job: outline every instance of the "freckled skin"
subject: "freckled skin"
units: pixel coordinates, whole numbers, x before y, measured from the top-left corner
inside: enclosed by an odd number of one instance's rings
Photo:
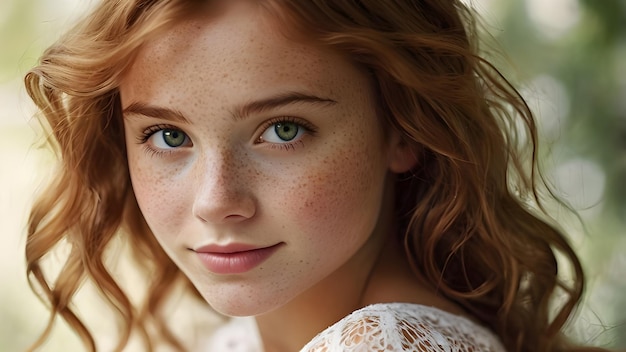
[[[390,230],[381,210],[388,183],[391,148],[386,143],[373,105],[372,90],[366,75],[341,57],[327,50],[291,41],[283,37],[256,8],[232,5],[217,16],[186,20],[144,47],[120,88],[123,107],[139,102],[180,111],[191,123],[169,122],[154,118],[125,116],[125,125],[129,164],[134,191],[143,215],[160,244],[215,310],[233,316],[267,314],[305,296],[317,295],[319,299],[340,293],[318,289],[320,281],[343,284],[355,276],[366,276],[360,269],[338,270],[352,262],[370,263]],[[270,258],[248,272],[236,275],[217,275],[208,271],[190,249],[209,244],[223,245],[236,242],[262,247],[284,243]],[[316,127],[316,134],[305,134],[290,150],[282,150],[268,142],[255,143],[269,118],[295,115]],[[337,101],[332,105],[295,104],[266,111],[238,120],[231,117],[236,106],[287,91],[302,91]],[[146,128],[161,123],[171,124],[188,134],[193,145],[172,150],[171,154],[153,155],[145,149],[154,144],[155,134],[145,145],[136,142]]]

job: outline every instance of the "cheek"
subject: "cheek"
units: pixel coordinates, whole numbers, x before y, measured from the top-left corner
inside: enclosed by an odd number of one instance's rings
[[[364,142],[363,138],[356,138],[356,144],[352,142],[346,144],[345,148],[337,149],[325,158],[317,162],[315,168],[307,168],[307,173],[302,176],[303,182],[299,190],[294,190],[294,194],[298,195],[292,207],[296,213],[292,215],[311,237],[309,238],[316,246],[325,247],[329,243],[336,245],[362,242],[371,232],[378,218],[384,185],[386,169],[378,151]]]
[[[327,148],[321,155],[325,156],[320,160],[314,160],[316,167],[308,169],[303,178],[306,182],[297,211],[297,216],[302,225],[312,230],[313,240],[320,248],[328,247],[328,242],[348,250],[356,243],[361,243],[371,234],[378,219],[384,191],[387,172],[386,144],[378,121],[369,91],[364,91],[359,88],[368,86],[368,81],[359,86],[354,84],[355,80],[337,81],[336,88],[351,93],[348,100],[352,103],[346,106],[334,129],[331,137],[327,139]]]
[[[132,187],[140,209],[146,221],[157,237],[162,233],[170,233],[176,225],[176,219],[180,219],[185,210],[184,203],[185,201],[182,192],[177,187],[183,182],[175,182],[171,176],[177,174],[178,170],[160,168],[150,162],[151,157],[148,155],[140,155],[145,152],[136,150],[128,153],[129,167],[131,177]]]

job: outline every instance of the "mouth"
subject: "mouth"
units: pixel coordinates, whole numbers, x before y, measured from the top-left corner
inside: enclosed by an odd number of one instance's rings
[[[261,264],[272,256],[284,243],[280,243],[266,247],[256,247],[240,244],[233,244],[225,246],[217,246],[213,245],[201,247],[197,249],[192,249],[196,254],[198,258],[206,269],[214,274],[225,275],[242,274],[250,271]]]

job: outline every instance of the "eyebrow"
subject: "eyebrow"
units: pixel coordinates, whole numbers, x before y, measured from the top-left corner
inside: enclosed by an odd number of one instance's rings
[[[320,105],[333,105],[338,102],[332,99],[319,97],[314,95],[297,92],[286,92],[266,98],[249,102],[241,105],[232,110],[231,114],[235,120],[243,119],[256,113],[261,113],[273,109],[289,105],[301,103]],[[175,122],[190,123],[188,119],[179,111],[172,109],[163,107],[155,106],[140,102],[134,102],[122,110],[124,115],[140,115],[174,121]]]
[[[154,106],[140,102],[134,102],[127,107],[122,110],[123,115],[140,115],[168,120],[176,122],[187,123],[188,125],[189,121],[181,112],[171,109],[162,107]]]
[[[285,106],[299,103],[303,103],[319,105],[333,105],[337,103],[335,100],[319,97],[314,95],[297,92],[287,92],[259,100],[247,103],[238,107],[232,112],[232,116],[236,119],[243,119],[253,114],[259,114],[269,110]]]

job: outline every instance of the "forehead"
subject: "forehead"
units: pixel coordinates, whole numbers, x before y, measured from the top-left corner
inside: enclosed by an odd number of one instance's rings
[[[279,32],[276,24],[262,7],[254,2],[233,0],[232,2],[219,1],[212,6],[206,7],[203,11],[181,19],[169,30],[146,44],[143,50],[146,55],[161,58],[183,54],[192,55],[208,55],[216,57],[223,55],[231,55],[235,58],[250,50],[256,50],[258,54],[264,54],[271,53],[276,50],[285,50],[296,51],[298,47],[302,50],[305,46],[292,41],[287,41]]]
[[[286,38],[269,13],[255,2],[243,1],[224,1],[200,14],[185,18],[173,27],[145,44],[140,51],[131,69],[122,83],[122,96],[163,93],[164,87],[175,88],[179,93],[198,88],[187,84],[191,82],[204,82],[203,91],[204,96],[219,96],[229,89],[236,89],[239,93],[252,92],[283,84],[284,89],[333,90],[353,84],[362,79],[360,72],[339,54],[330,49]]]

